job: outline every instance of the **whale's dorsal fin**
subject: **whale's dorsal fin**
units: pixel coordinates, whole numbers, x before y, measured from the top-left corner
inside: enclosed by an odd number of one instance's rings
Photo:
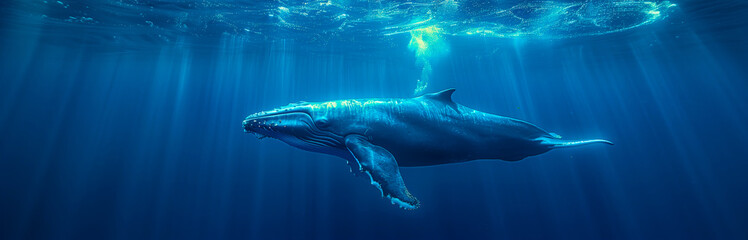
[[[455,90],[454,88],[450,88],[434,93],[430,93],[423,96],[425,97],[436,100],[441,101],[447,104],[453,104],[452,98],[452,94],[453,94]]]
[[[457,104],[453,102],[452,98],[452,94],[453,94],[455,90],[454,88],[450,88],[438,92],[424,95],[423,97],[434,100],[439,101],[450,107],[456,111],[459,112],[459,110]]]

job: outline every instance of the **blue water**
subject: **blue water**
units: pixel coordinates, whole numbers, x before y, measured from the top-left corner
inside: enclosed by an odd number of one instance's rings
[[[677,6],[573,0],[532,4],[522,1],[279,1],[71,1],[5,0],[0,5],[0,239],[748,239],[748,64],[748,8],[742,0],[671,1]],[[389,204],[365,177],[353,177],[343,159],[300,150],[270,138],[261,140],[243,132],[240,123],[249,114],[294,102],[376,97],[412,97],[422,86],[425,93],[455,87],[454,101],[478,110],[526,120],[570,139],[605,138],[617,144],[557,150],[517,162],[479,161],[449,165],[400,169],[409,189],[423,204],[418,210],[406,211]],[[523,19],[506,18],[499,9],[510,9]]]

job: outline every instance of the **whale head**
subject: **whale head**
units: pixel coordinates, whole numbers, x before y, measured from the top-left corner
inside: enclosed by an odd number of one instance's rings
[[[344,137],[328,129],[329,121],[327,118],[317,113],[320,109],[317,109],[311,104],[304,102],[299,102],[268,111],[264,111],[250,115],[243,121],[244,132],[257,134],[259,138],[271,137],[280,140],[288,144],[305,150],[332,154],[336,154],[345,149],[344,141]]]

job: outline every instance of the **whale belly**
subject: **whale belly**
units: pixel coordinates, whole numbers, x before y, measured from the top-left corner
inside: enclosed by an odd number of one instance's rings
[[[391,135],[387,138],[373,139],[375,143],[389,150],[395,157],[399,165],[403,167],[416,166],[428,166],[468,161],[474,159],[473,156],[478,152],[476,147],[481,144],[471,137],[467,137],[462,134],[456,134],[449,132],[435,131],[427,132],[422,132],[411,129],[410,131],[404,131],[404,133],[395,137]]]

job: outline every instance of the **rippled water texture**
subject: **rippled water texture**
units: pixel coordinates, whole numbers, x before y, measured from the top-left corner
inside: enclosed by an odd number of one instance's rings
[[[308,1],[151,1],[140,0],[98,1],[89,0],[77,1],[34,0],[5,3],[15,10],[14,14],[43,19],[44,24],[57,24],[61,26],[75,24],[97,28],[102,38],[154,37],[167,42],[180,35],[199,36],[205,37],[226,34],[245,36],[253,41],[264,41],[291,38],[323,42],[331,39],[349,41],[372,39],[385,39],[389,36],[426,28],[436,27],[442,35],[475,35],[504,38],[518,37],[541,38],[564,38],[602,34],[620,31],[655,22],[665,18],[676,5],[670,2],[636,1],[481,1],[477,0],[459,1],[370,1],[348,0]]]
[[[37,19],[24,24],[58,25],[62,28],[70,28],[73,24],[92,34],[84,36],[65,36],[69,38],[83,37],[90,42],[93,35],[107,41],[121,41],[138,44],[143,40],[161,43],[169,43],[181,38],[214,38],[226,35],[241,37],[248,44],[258,44],[287,39],[293,39],[315,45],[335,43],[360,50],[363,46],[388,47],[397,45],[396,35],[410,35],[410,49],[415,53],[416,63],[422,72],[416,83],[414,95],[421,95],[429,85],[432,71],[432,61],[449,51],[449,44],[442,39],[446,36],[467,36],[491,38],[528,38],[557,39],[599,35],[623,31],[664,19],[676,5],[668,1],[657,2],[645,1],[491,1],[479,0],[457,1],[453,0],[437,1],[369,1],[347,0],[309,1],[143,1],[131,0],[109,1],[73,1],[36,0],[11,3],[16,14]]]

